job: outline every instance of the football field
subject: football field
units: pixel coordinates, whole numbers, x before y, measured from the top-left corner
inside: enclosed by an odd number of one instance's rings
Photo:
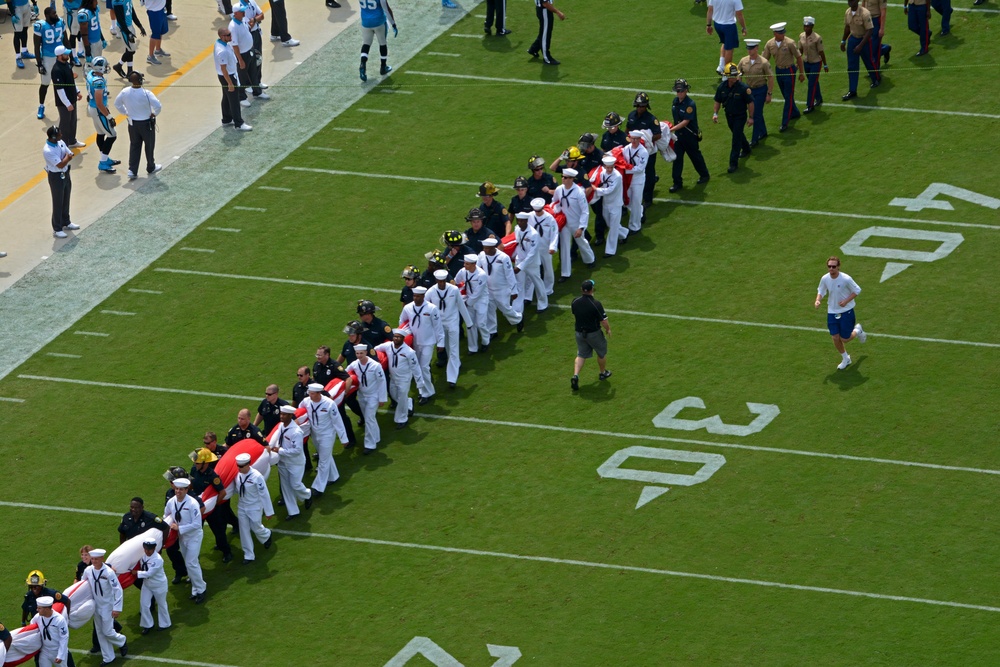
[[[437,246],[444,230],[463,229],[481,181],[494,181],[505,203],[533,153],[550,161],[613,110],[625,117],[637,90],[646,91],[656,117],[669,120],[674,78],[687,77],[698,109],[711,181],[703,187],[687,162],[684,190],[670,195],[670,165],[658,160],[660,180],[642,232],[591,271],[578,264],[541,315],[528,308],[522,334],[504,322],[488,353],[464,357],[457,390],[434,368],[437,396],[401,432],[381,413],[382,443],[374,456],[334,449],[342,479],[295,522],[276,507],[274,545],[249,566],[222,562],[208,532],[202,554],[209,599],[195,606],[186,586],[171,586],[172,630],[139,637],[138,593],[126,590],[123,620],[133,659],[238,667],[314,664],[335,666],[1000,665],[1000,539],[997,528],[1000,332],[988,271],[1000,254],[1000,188],[995,177],[1000,132],[996,3],[955,11],[951,37],[934,37],[930,55],[920,59],[900,6],[889,6],[892,61],[882,86],[846,103],[846,62],[838,47],[845,3],[805,0],[747,6],[750,37],[770,38],[769,24],[785,20],[796,38],[803,14],[815,15],[832,70],[821,78],[826,103],[779,135],[780,95],[766,111],[770,137],[728,176],[729,132],[711,121],[718,43],[704,34],[704,5],[634,1],[560,5],[569,18],[555,26],[553,52],[563,65],[546,68],[525,53],[536,31],[532,5],[509,3],[511,36],[483,38],[481,4],[256,180],[200,179],[234,198],[94,307],[0,380],[3,446],[1,622],[15,627],[26,573],[38,567],[60,590],[70,584],[80,545],[116,546],[118,520],[136,494],[159,512],[167,466],[184,465],[206,429],[225,434],[243,406],[254,410],[272,381],[289,399],[296,372],[321,344],[339,351],[358,299],[373,299],[390,325],[399,321],[400,271]],[[813,299],[831,254],[862,287],[856,309],[869,341],[847,344],[854,362],[844,371]],[[610,317],[609,381],[598,382],[596,360],[586,362],[579,393],[569,389],[575,347],[570,303],[589,276]],[[93,665],[88,626],[70,635],[79,665]],[[402,31],[408,7],[395,9]]]

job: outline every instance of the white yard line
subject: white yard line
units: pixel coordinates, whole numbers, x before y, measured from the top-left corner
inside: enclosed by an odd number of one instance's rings
[[[255,212],[266,212],[267,210],[266,208],[252,207],[241,206],[237,205],[232,207],[233,210]]]
[[[154,271],[187,275],[268,282],[281,284],[304,285],[381,293],[398,294],[400,290],[354,285],[350,285],[267,277],[165,268],[155,268]],[[648,317],[718,324],[821,333],[828,333],[826,328],[714,318],[617,309],[605,309],[610,313],[643,317]],[[992,343],[912,336],[884,333],[869,333],[869,337],[990,348],[1000,348],[1000,343]],[[552,304],[554,308],[568,310],[570,305]]]
[[[367,130],[364,128],[337,127],[336,127],[331,127],[330,130],[337,131],[349,132],[354,133],[365,133]]]
[[[291,188],[272,186],[258,186],[258,190],[274,191],[281,192],[292,192]]]
[[[228,399],[260,401],[260,396],[254,397],[212,392],[146,386],[129,384],[94,381],[25,374],[21,374],[17,376],[22,379],[100,387],[122,389],[140,390],[164,393],[171,393]]]
[[[338,148],[325,147],[321,146],[309,146],[306,150],[316,151],[329,152],[334,153],[338,153],[342,151],[342,149]]]
[[[48,356],[60,358],[77,359],[82,358],[82,356],[74,354],[60,353],[49,352],[45,354]]]
[[[452,37],[461,38],[484,39],[485,35],[483,34],[465,34],[451,33],[450,36]]]
[[[190,247],[180,247],[179,250],[192,252],[203,253],[215,253],[215,249],[209,249]]]
[[[22,403],[26,402],[25,399],[22,399],[10,397],[0,397],[0,402]]]
[[[151,290],[131,288],[127,291],[134,293],[149,294],[154,295],[158,295],[162,294],[162,291],[156,290]]]
[[[217,663],[212,663],[174,659],[137,655],[131,653],[124,659],[127,663],[133,660],[145,661],[168,664],[182,665],[196,667],[234,667],[236,666]],[[73,653],[86,655],[90,652],[85,649],[68,649]]]
[[[102,314],[118,316],[134,316],[138,313],[132,312],[123,311],[107,310],[101,310],[100,313]]]
[[[387,115],[392,112],[389,110],[378,109],[366,108],[357,108],[354,110],[363,113],[378,114]]]
[[[413,91],[390,88],[384,88],[380,87],[373,90],[372,92],[383,94],[402,94],[409,95],[413,94]]]
[[[429,51],[424,53],[427,55],[441,57],[461,57],[461,54],[455,53]]]
[[[97,337],[108,337],[111,335],[108,333],[99,332],[81,331],[74,331],[73,333],[76,335],[90,336]]]
[[[234,228],[214,227],[210,227],[204,228],[208,231],[213,231],[231,233],[237,233],[241,232],[241,229]]]
[[[562,81],[546,81],[484,76],[410,70],[405,70],[404,74],[423,76],[517,84],[522,85],[534,85],[568,87],[592,90],[619,91],[634,94],[636,88],[582,83],[573,83]],[[959,116],[994,119],[1000,119],[1000,114],[994,114],[958,111],[862,105],[863,104],[841,104],[829,102],[823,102],[824,107],[837,107],[879,111],[939,115],[952,117]],[[671,90],[661,90],[645,89],[647,93],[668,96],[672,99],[676,94]],[[691,97],[712,98],[712,94],[704,94],[690,93]]]

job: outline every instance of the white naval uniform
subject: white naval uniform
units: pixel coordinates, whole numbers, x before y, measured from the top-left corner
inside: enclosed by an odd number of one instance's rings
[[[126,637],[122,634],[116,632],[113,626],[114,620],[112,616],[113,611],[121,612],[123,603],[123,591],[115,571],[109,566],[105,564],[98,570],[92,565],[87,566],[81,579],[89,584],[93,596],[94,610],[93,621],[103,661],[108,662],[113,661],[115,657],[114,649],[122,647],[126,642]]]
[[[300,403],[300,407],[305,407],[309,418],[310,436],[315,446],[319,458],[316,468],[316,474],[311,487],[316,492],[324,492],[328,483],[336,482],[340,476],[332,454],[335,442],[335,436],[340,438],[342,444],[347,442],[347,434],[337,406],[333,400],[328,397],[320,395],[319,400],[314,403],[310,395]]]
[[[265,480],[262,474],[250,466],[246,473],[241,472],[236,475],[236,491],[239,497],[239,501],[237,510],[240,539],[245,560],[254,560],[254,544],[250,533],[252,532],[262,544],[268,541],[272,532],[261,523],[262,514],[271,517],[274,513],[272,503]]]
[[[415,351],[404,342],[397,348],[392,341],[378,344],[374,349],[385,354],[388,360],[389,382],[389,394],[397,403],[394,415],[394,422],[398,424],[404,424],[408,421],[409,411],[412,407],[412,400],[409,396],[411,382],[416,379],[418,386],[418,392],[422,392],[422,376]]]
[[[534,228],[540,237],[539,264],[546,295],[553,295],[555,280],[553,265],[553,255],[558,248],[559,236],[558,224],[553,216],[546,211],[542,210],[538,212],[531,211],[528,220],[528,226]],[[528,294],[520,295],[525,299],[533,298]]]
[[[158,616],[158,626],[162,629],[170,627],[171,623],[167,602],[168,582],[164,569],[163,557],[158,553],[154,552],[151,556],[141,555],[138,566],[137,578],[143,580],[140,596],[140,627],[145,628],[155,627],[150,609],[150,601],[155,599]]]
[[[527,297],[529,285],[533,287],[536,308],[539,312],[545,310],[548,306],[548,297],[540,273],[541,259],[540,254],[548,251],[543,248],[541,238],[537,232],[529,225],[522,230],[518,224],[514,229],[516,243],[514,253],[514,261],[518,269],[516,276],[519,296],[514,306],[516,310],[523,312],[524,308],[524,301]]]
[[[510,324],[515,325],[521,322],[523,313],[519,310],[515,310],[511,300],[511,296],[517,296],[517,282],[510,257],[498,249],[496,253],[491,256],[482,251],[479,255],[476,265],[487,274],[487,281],[490,304],[487,308],[487,327],[490,334],[494,336],[497,332],[497,320],[496,311],[500,310]],[[518,303],[516,298],[513,303]]]
[[[554,210],[563,213],[566,217],[566,223],[560,232],[560,268],[562,277],[571,277],[571,245],[575,242],[578,247],[582,261],[586,264],[591,264],[597,260],[585,234],[588,225],[590,209],[587,203],[586,195],[582,187],[574,183],[568,188],[564,185],[557,186],[552,202]],[[583,230],[578,238],[574,237],[576,230]]]
[[[648,160],[648,152],[644,146],[640,145],[634,150],[630,144],[623,147],[622,155],[627,162],[633,165],[633,169],[627,169],[625,173],[633,175],[628,189],[629,205],[629,217],[628,230],[633,231],[640,231],[643,212],[642,196],[646,178],[645,173]]]
[[[425,298],[438,309],[445,340],[445,347],[448,357],[446,372],[446,378],[449,383],[457,382],[461,365],[459,347],[460,317],[468,329],[474,325],[458,287],[450,283],[446,283],[443,290],[437,283],[428,289]]]
[[[606,236],[605,254],[615,255],[619,239],[627,237],[627,231],[621,227],[621,211],[623,203],[623,177],[613,168],[609,174],[602,169],[601,174],[601,185],[594,188],[596,193],[600,195],[602,199],[603,213],[608,229]]]
[[[413,337],[413,348],[417,355],[425,391],[423,397],[430,397],[436,393],[431,376],[430,363],[434,355],[436,347],[444,347],[445,340],[439,312],[437,307],[427,301],[425,296],[425,302],[419,307],[413,302],[405,305],[401,313],[399,322],[400,328],[408,323],[410,331]]]
[[[480,340],[485,344],[489,343],[490,332],[487,323],[487,310],[490,304],[486,272],[478,266],[469,272],[464,266],[456,274],[455,279],[457,284],[463,286],[465,290],[463,297],[469,314],[473,324],[467,327],[467,340],[470,353],[478,353]]]
[[[306,462],[303,445],[304,433],[294,420],[287,425],[279,424],[269,442],[270,446],[277,449],[279,460],[277,465],[279,477],[280,491],[289,516],[295,516],[300,513],[298,505],[300,501],[305,501],[311,497],[311,491],[302,483]]]
[[[178,533],[178,541],[181,552],[192,586],[192,596],[205,592],[206,586],[199,560],[199,556],[203,538],[203,530],[201,510],[199,503],[189,493],[185,498],[183,503],[179,502],[176,496],[169,498],[164,511],[164,520],[172,526],[176,526]]]
[[[63,615],[54,611],[48,619],[36,613],[29,623],[37,624],[41,645],[37,658],[37,667],[53,667],[56,659],[60,660],[62,665],[66,664],[68,657],[68,644],[69,630],[67,621]]]
[[[357,383],[358,389],[356,396],[362,409],[365,425],[364,446],[365,450],[374,450],[380,441],[380,431],[377,419],[378,404],[387,402],[386,377],[380,363],[368,357],[366,364],[362,365],[359,358],[349,364],[346,370],[355,374],[358,379]]]

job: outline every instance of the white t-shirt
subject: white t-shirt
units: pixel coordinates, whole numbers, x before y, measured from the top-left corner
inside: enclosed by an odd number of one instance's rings
[[[828,313],[843,313],[856,307],[853,299],[844,307],[839,306],[840,301],[847,297],[852,293],[860,295],[861,289],[858,285],[848,274],[840,272],[837,278],[832,278],[829,273],[822,277],[818,287],[818,293],[821,297],[829,294],[828,302]]]
[[[741,0],[708,0],[708,6],[713,7],[713,22],[723,25],[736,24],[736,12],[744,10]]]

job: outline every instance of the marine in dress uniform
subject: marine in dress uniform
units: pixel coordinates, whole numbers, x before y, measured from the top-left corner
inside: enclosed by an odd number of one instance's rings
[[[673,184],[668,191],[677,192],[683,188],[683,177],[684,155],[688,156],[699,175],[697,185],[709,182],[710,175],[700,149],[701,133],[698,123],[696,102],[687,95],[691,87],[685,79],[676,79],[673,89],[677,93],[671,108],[673,121],[672,130],[677,138],[674,144],[676,158],[672,166],[672,176]]]
[[[887,64],[892,47],[883,43],[888,4],[886,0],[861,0],[860,5],[869,11],[873,24],[873,30],[869,45],[870,58],[881,76],[881,61],[884,56]]]
[[[310,436],[316,448],[319,458],[315,477],[311,486],[314,495],[321,495],[325,492],[327,484],[336,482],[339,478],[339,472],[333,457],[333,450],[335,443],[335,437],[339,437],[346,448],[353,446],[353,441],[349,441],[344,418],[331,398],[323,395],[324,386],[316,383],[309,385],[309,397],[301,404],[306,407],[309,421]]]
[[[638,130],[647,130],[651,132],[654,143],[661,139],[661,131],[659,121],[649,110],[649,96],[643,92],[638,92],[633,101],[634,110],[628,116],[626,127],[627,131]],[[656,175],[656,152],[649,154],[646,170],[646,179],[642,197],[644,206],[648,207],[652,205],[655,186],[658,179]]]
[[[288,512],[286,520],[292,519],[300,513],[298,502],[303,500],[305,508],[310,509],[312,502],[312,491],[302,483],[305,470],[306,457],[303,447],[304,433],[295,420],[295,409],[290,406],[282,406],[280,414],[280,425],[271,436],[269,443],[271,450],[279,455],[278,469],[281,497]]]
[[[728,172],[733,174],[738,168],[738,159],[750,155],[751,146],[745,138],[744,125],[754,125],[755,102],[750,88],[739,80],[740,71],[734,63],[728,63],[724,69],[725,80],[720,84],[715,93],[714,104],[713,122],[718,123],[718,112],[722,107],[725,111],[726,120],[732,134],[732,140]]]
[[[243,453],[236,457],[238,472],[235,482],[235,486],[239,501],[237,513],[240,525],[240,537],[244,556],[243,563],[248,564],[255,560],[253,536],[267,549],[271,547],[272,540],[271,530],[262,525],[262,515],[269,519],[275,514],[263,474],[251,467],[251,454]]]
[[[409,396],[411,383],[416,379],[418,383],[418,391],[421,391],[420,384],[421,373],[415,351],[405,343],[405,332],[401,329],[394,329],[392,342],[379,345],[375,350],[384,353],[388,361],[389,383],[389,397],[394,401],[394,422],[397,430],[405,427],[412,412],[412,400]]]
[[[819,79],[821,66],[824,71],[829,72],[822,37],[814,31],[815,18],[807,15],[803,20],[804,31],[799,35],[799,47],[803,57],[803,64],[808,81],[806,107],[803,113],[810,113],[823,102]]]
[[[436,284],[428,290],[426,296],[427,301],[435,306],[438,310],[444,335],[444,345],[447,358],[446,378],[450,389],[455,388],[460,370],[460,344],[459,339],[460,323],[464,322],[467,328],[472,328],[473,322],[460,293],[459,288],[448,282],[451,277],[450,273],[444,270],[435,271]],[[460,259],[464,266],[464,253]]]
[[[779,132],[785,132],[790,121],[800,117],[800,113],[794,101],[795,77],[797,73],[800,82],[805,81],[805,74],[801,54],[795,42],[785,36],[787,23],[782,22],[771,25],[774,37],[766,43],[762,54],[773,66],[779,88],[782,94],[784,101]]]
[[[363,455],[368,455],[375,451],[380,441],[380,430],[377,418],[377,410],[387,402],[387,383],[385,375],[380,363],[369,358],[367,346],[360,345],[355,348],[357,359],[348,366],[348,372],[353,371],[358,379],[358,399],[365,414],[366,427],[365,432]],[[420,297],[415,292],[415,301],[411,304],[407,304],[406,308],[412,307]]]
[[[845,101],[857,96],[860,62],[864,62],[871,82],[869,87],[874,88],[880,85],[879,75],[872,60],[869,45],[873,32],[873,24],[870,13],[864,8],[859,6],[858,0],[848,0],[849,7],[845,12],[844,28],[840,51],[846,51],[849,82],[849,91],[841,98]],[[923,2],[927,0],[916,0]]]
[[[481,340],[484,349],[488,348],[490,337],[488,325],[487,310],[489,306],[489,300],[487,274],[477,266],[478,254],[469,253],[463,259],[464,265],[455,278],[455,282],[463,292],[462,296],[465,301],[466,307],[473,324],[467,327],[467,343],[470,354],[478,353]]]
[[[144,555],[140,558],[133,571],[138,581],[143,582],[140,595],[140,620],[141,634],[146,635],[154,626],[150,605],[154,600],[156,604],[158,628],[162,630],[171,627],[171,621],[167,601],[168,583],[164,568],[163,558],[157,551],[157,544],[155,540],[143,541]]]
[[[767,130],[763,113],[764,105],[771,102],[774,84],[774,76],[769,62],[761,56],[758,50],[760,39],[745,39],[748,54],[739,61],[738,72],[742,77],[742,82],[750,89],[753,101],[752,126],[751,138],[749,144],[750,148],[756,147],[758,143],[767,137]],[[730,167],[734,166],[731,161]]]
[[[928,52],[931,33],[929,22],[929,8],[928,0],[909,0],[909,2],[904,2],[904,13],[907,17],[908,25],[908,29],[919,37],[920,50],[915,55],[919,57],[924,55]],[[852,29],[852,35],[855,33]]]

